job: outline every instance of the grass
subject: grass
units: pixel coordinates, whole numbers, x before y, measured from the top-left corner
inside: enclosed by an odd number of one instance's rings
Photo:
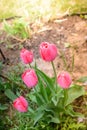
[[[66,118],[64,123],[63,121],[61,124],[51,124],[53,123],[49,124],[45,124],[44,122],[40,122],[34,126],[33,125],[28,117],[26,119],[24,116],[17,112],[11,120],[9,117],[6,117],[5,121],[7,121],[8,127],[6,127],[10,130],[55,130],[53,129],[58,130],[86,130],[86,124],[82,122],[78,123],[77,120],[77,119],[69,117],[64,117]]]
[[[22,16],[29,20],[31,22],[35,22],[35,20],[37,20],[41,19],[45,21],[51,20],[58,17],[62,14],[66,12],[68,14],[74,14],[78,12],[79,13],[87,12],[87,0],[81,1],[83,0],[59,0],[61,1],[55,0],[46,0],[48,1],[42,0],[35,0],[31,1],[27,0],[18,0],[20,1],[16,0],[15,1],[13,0],[9,0],[9,3],[8,0],[1,0],[0,5],[0,19],[3,19],[15,16]]]
[[[22,19],[17,19],[16,21],[15,19],[11,25],[9,24],[5,21],[4,22],[4,31],[6,32],[11,36],[16,36],[21,38],[24,39],[30,38],[30,29],[27,22],[26,22]]]

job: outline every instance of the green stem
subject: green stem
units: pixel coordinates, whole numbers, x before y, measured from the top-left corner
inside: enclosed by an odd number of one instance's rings
[[[8,88],[5,92],[5,94],[7,97],[13,101],[18,97],[9,89]]]
[[[57,76],[55,68],[53,61],[51,61],[52,66],[53,68],[55,79],[57,79]]]
[[[68,96],[67,89],[64,89],[64,106],[66,106],[66,102],[68,98]]]
[[[68,70],[68,67],[65,56],[63,52],[60,52],[62,57],[65,69]]]
[[[32,68],[31,64],[29,64],[29,67]]]
[[[55,81],[56,89],[57,91],[57,76],[55,67],[53,61],[51,61],[52,66],[54,73]]]

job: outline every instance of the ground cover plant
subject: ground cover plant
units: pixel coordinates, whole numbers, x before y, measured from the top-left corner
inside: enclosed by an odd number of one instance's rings
[[[4,31],[6,31],[8,33],[8,35],[12,36],[13,37],[17,39],[17,38],[20,38],[20,39],[27,39],[27,38],[30,38],[30,29],[29,29],[29,26],[27,22],[25,22],[23,19],[19,19],[17,20],[16,18],[11,25],[7,23],[6,21],[4,21]],[[16,37],[18,37],[16,38]],[[14,36],[15,36],[15,37]]]

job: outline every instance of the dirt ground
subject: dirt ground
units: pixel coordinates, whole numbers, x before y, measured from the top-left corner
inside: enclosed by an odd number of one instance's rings
[[[44,26],[40,26],[40,27],[33,24],[32,26],[31,24],[32,33],[33,31],[31,39],[27,39],[25,42],[21,43],[16,40],[13,39],[2,33],[0,33],[0,47],[2,50],[5,56],[5,57],[9,59],[8,63],[6,63],[4,64],[5,70],[5,72],[10,70],[8,69],[16,65],[21,62],[20,59],[20,50],[21,46],[26,48],[29,49],[33,50],[38,66],[49,75],[51,76],[53,75],[52,68],[50,64],[50,63],[42,61],[39,55],[39,51],[38,53],[40,43],[44,41],[52,43],[55,43],[58,48],[58,52],[59,52],[58,56],[54,61],[56,68],[57,73],[63,70],[66,70],[66,68],[71,72],[73,80],[75,79],[75,80],[83,76],[87,76],[87,20],[83,19],[78,16],[69,16],[71,17],[66,17],[62,19],[51,21],[53,22],[44,23]],[[0,56],[0,61],[4,60],[3,59],[1,55]],[[64,62],[66,59],[67,65]]]

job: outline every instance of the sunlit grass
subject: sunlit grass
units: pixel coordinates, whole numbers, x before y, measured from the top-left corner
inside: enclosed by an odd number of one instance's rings
[[[63,12],[67,10],[68,8],[69,10],[70,15],[71,14],[78,13],[83,13],[87,12],[87,0],[82,0],[84,1],[80,0],[60,0],[61,8],[62,13]]]
[[[62,14],[66,12],[69,14],[72,14],[78,12],[78,13],[83,12],[87,12],[87,0],[82,0],[84,1],[80,0],[1,0],[0,3],[0,19],[3,19],[14,16],[22,16],[29,20],[31,22],[35,22],[35,20],[40,19],[46,21],[51,20],[58,17]]]

